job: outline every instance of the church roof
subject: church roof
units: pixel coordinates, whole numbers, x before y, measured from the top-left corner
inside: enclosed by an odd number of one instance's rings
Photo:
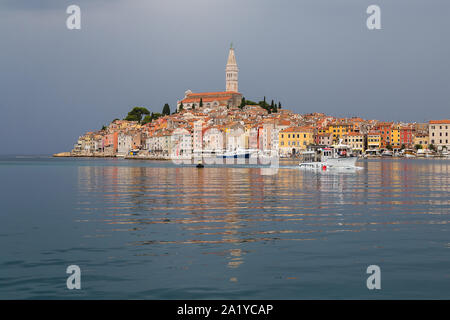
[[[231,96],[213,97],[208,97],[202,98],[202,101],[205,102],[220,101],[232,99],[232,96],[230,95]],[[185,103],[197,102],[200,101],[201,97],[188,97],[190,98],[183,99],[182,102]]]
[[[231,91],[226,91],[222,92],[210,92],[196,93],[192,93],[188,94],[188,97],[204,96],[209,95],[226,95],[239,94],[239,93]]]

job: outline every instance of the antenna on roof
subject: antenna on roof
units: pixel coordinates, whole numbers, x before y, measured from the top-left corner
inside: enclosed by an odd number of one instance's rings
[[[230,48],[231,50],[233,47],[233,43],[231,41]]]

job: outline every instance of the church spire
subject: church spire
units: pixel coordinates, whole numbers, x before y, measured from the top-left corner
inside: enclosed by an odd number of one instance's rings
[[[238,68],[234,51],[233,45],[231,42],[226,68],[226,91],[229,91],[238,92],[238,73],[239,69]]]

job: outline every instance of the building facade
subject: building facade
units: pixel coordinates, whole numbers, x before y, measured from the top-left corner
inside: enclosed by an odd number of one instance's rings
[[[450,120],[446,119],[447,120],[433,120],[429,121],[429,144],[435,146],[438,151],[446,150],[446,151],[450,150],[450,142],[449,144],[450,138]]]

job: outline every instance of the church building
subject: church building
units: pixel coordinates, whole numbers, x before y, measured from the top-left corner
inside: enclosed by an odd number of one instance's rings
[[[229,52],[226,68],[226,91],[220,92],[212,92],[194,93],[190,90],[186,90],[184,99],[177,101],[177,110],[179,111],[181,104],[183,104],[183,109],[199,108],[201,100],[203,107],[215,108],[216,107],[235,107],[241,105],[242,94],[238,92],[238,68],[234,51],[234,49],[231,45]]]

